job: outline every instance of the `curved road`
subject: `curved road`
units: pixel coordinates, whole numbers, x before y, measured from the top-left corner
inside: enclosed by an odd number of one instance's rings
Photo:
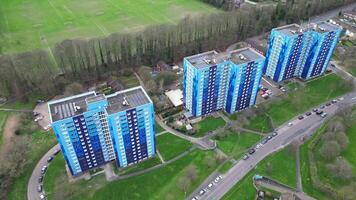
[[[290,127],[286,124],[282,125],[278,130],[278,135],[264,145],[246,160],[239,160],[226,174],[222,175],[223,178],[220,182],[199,198],[199,199],[203,199],[212,200],[220,199],[238,182],[246,175],[261,161],[269,155],[283,148],[289,144],[293,141],[303,139],[311,136],[323,123],[326,119],[335,114],[338,110],[344,106],[349,106],[356,105],[356,92],[345,95],[343,100],[337,103],[323,109],[327,114],[328,112],[328,117],[324,119],[314,113],[302,120],[295,118],[290,121],[294,124]],[[198,196],[199,189],[206,188],[208,183],[206,182],[198,188],[192,195]]]
[[[48,167],[47,159],[51,156],[53,156],[54,152],[59,149],[60,149],[59,144],[57,144],[48,151],[40,160],[37,164],[33,171],[28,183],[27,188],[27,199],[30,200],[40,200],[40,194],[42,194],[37,191],[37,187],[43,183],[39,184],[38,179],[41,175],[41,170],[44,165],[47,165]]]

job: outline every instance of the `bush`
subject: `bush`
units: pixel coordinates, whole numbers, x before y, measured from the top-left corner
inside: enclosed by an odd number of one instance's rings
[[[332,174],[334,176],[337,178],[344,180],[349,180],[353,178],[353,176],[352,165],[346,160],[342,158],[338,158],[335,163],[327,165],[327,168]]]
[[[320,153],[323,158],[327,160],[331,160],[335,158],[339,155],[340,155],[341,149],[339,144],[335,141],[325,141],[320,149]]]

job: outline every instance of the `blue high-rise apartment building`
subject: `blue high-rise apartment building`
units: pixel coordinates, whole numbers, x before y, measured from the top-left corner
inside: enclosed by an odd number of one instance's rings
[[[184,105],[190,115],[195,117],[207,115],[218,110],[224,110],[229,113],[242,110],[255,104],[258,90],[262,75],[265,57],[254,50],[250,48],[244,48],[225,53],[218,53],[215,51],[211,51],[184,58],[183,97]]]
[[[302,66],[299,75],[300,78],[304,79],[308,79],[316,77],[325,73],[326,70],[334,50],[337,45],[339,38],[341,34],[342,28],[338,26],[325,22],[321,22],[316,24],[311,24],[309,29],[306,43],[308,51],[305,57],[305,61]]]
[[[325,72],[333,51],[336,45],[341,32],[341,28],[326,22],[322,22],[314,24],[309,24],[305,27],[294,24],[279,27],[272,30],[269,39],[264,72],[265,75],[277,82],[290,79],[290,78],[297,77],[304,79],[309,79],[321,75]]]
[[[60,146],[69,169],[73,175],[78,175],[112,161],[116,160],[117,166],[124,167],[141,161],[155,155],[155,142],[154,111],[152,102],[142,87],[136,87],[130,89],[121,91],[107,96],[90,92],[62,99],[49,102],[48,104],[52,126],[57,139]]]

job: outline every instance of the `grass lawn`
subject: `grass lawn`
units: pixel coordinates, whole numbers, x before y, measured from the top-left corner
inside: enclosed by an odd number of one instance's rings
[[[203,119],[203,120],[196,124],[194,124],[194,129],[197,130],[196,134],[193,136],[198,137],[203,137],[207,132],[216,130],[217,129],[224,126],[226,124],[224,120],[223,119],[219,117],[217,118],[210,116],[207,117]]]
[[[284,123],[288,120],[301,113],[305,112],[313,107],[349,92],[351,88],[349,86],[343,79],[334,74],[330,74],[310,81],[306,83],[305,87],[300,87],[297,91],[288,94],[287,98],[277,101],[273,101],[268,104],[267,108],[267,112],[272,119],[275,125],[278,126]]]
[[[267,115],[263,114],[265,115],[260,115],[249,121],[249,124],[244,125],[244,129],[245,128],[253,130],[264,133],[272,132],[273,130],[272,124],[270,119]]]
[[[125,0],[110,0],[106,1],[94,0],[59,0],[55,1],[39,0],[34,1],[20,0],[3,0],[1,7],[0,24],[3,28],[0,32],[4,33],[4,39],[0,45],[3,46],[3,53],[10,53],[31,50],[41,48],[53,47],[55,43],[65,39],[82,38],[88,38],[108,35],[114,32],[129,32],[141,30],[147,25],[160,24],[173,24],[177,22],[185,16],[203,13],[211,13],[218,12],[217,9],[198,0],[157,0],[153,1],[149,0],[137,0],[133,1]]]
[[[218,170],[219,172],[224,174],[225,173],[233,166],[233,163],[231,161],[227,161],[221,166],[220,166]]]
[[[166,133],[156,137],[156,142],[157,148],[159,151],[164,160],[167,161],[179,155],[189,149],[192,145],[191,143],[174,135],[170,133]]]
[[[217,140],[217,146],[228,155],[231,156],[236,159],[240,159],[241,157],[246,151],[249,148],[262,138],[261,137],[261,136],[251,133],[242,133],[238,134],[236,133],[233,133],[229,134],[224,138]]]
[[[348,160],[353,166],[353,170],[355,175],[356,175],[356,120],[355,118],[355,122],[353,126],[346,130],[346,133],[349,139],[349,143],[350,141],[348,148],[344,151],[342,152],[342,156]]]
[[[6,120],[8,116],[8,113],[6,112],[0,111],[0,146],[1,146],[3,138],[3,128],[5,124]]]
[[[139,199],[184,199],[184,193],[177,187],[177,180],[184,174],[187,167],[191,165],[195,166],[197,170],[197,178],[188,189],[187,195],[193,191],[199,184],[215,170],[217,166],[209,168],[204,164],[204,160],[208,157],[214,156],[214,152],[208,151],[195,150],[184,157],[160,169],[141,175],[122,180],[111,182],[106,182],[102,176],[93,177],[90,181],[82,181],[72,184],[68,183],[66,175],[62,172],[58,174],[53,184],[46,183],[45,186],[46,193],[56,194],[56,199],[93,199],[97,200],[104,199],[128,199],[132,200]],[[52,173],[51,170],[57,168],[49,167],[47,174],[48,173]],[[61,167],[64,163],[58,162]]]
[[[159,125],[157,121],[155,121],[155,127],[156,133],[159,133],[165,131],[165,129],[164,129]]]
[[[54,134],[52,131],[48,132],[37,131],[31,134],[31,141],[30,150],[26,156],[28,161],[24,168],[24,170],[18,178],[16,179],[11,188],[12,188],[9,195],[9,199],[14,200],[20,200],[27,199],[27,184],[30,177],[33,169],[42,156],[51,148],[56,144],[56,139]]]
[[[254,199],[256,194],[256,190],[253,185],[253,179],[252,181],[253,176],[257,174],[269,177],[280,182],[288,185],[294,187],[296,186],[296,173],[295,158],[291,155],[287,149],[282,150],[277,152],[271,155],[259,163],[254,170],[249,173],[238,183],[222,198],[225,200],[233,200],[237,199],[242,200],[249,200]],[[267,167],[269,165],[272,167]]]
[[[62,174],[66,174],[65,163],[64,157],[63,156],[61,152],[60,154],[58,154],[48,166],[50,170],[47,171],[44,178],[43,185],[44,188],[54,188],[55,186],[55,182],[57,178],[58,177]],[[47,191],[46,189],[45,191],[48,199],[53,199],[54,194],[53,194],[51,190]]]
[[[114,166],[115,171],[119,174],[117,175],[124,175],[139,171],[150,168],[157,165],[161,164],[161,162],[157,155],[153,157],[148,159],[135,165],[130,166],[125,168],[116,168],[118,167]]]

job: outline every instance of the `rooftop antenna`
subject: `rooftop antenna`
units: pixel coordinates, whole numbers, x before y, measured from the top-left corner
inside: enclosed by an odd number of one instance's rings
[[[126,96],[124,96],[122,104],[124,106],[129,106],[130,105],[127,100]]]

